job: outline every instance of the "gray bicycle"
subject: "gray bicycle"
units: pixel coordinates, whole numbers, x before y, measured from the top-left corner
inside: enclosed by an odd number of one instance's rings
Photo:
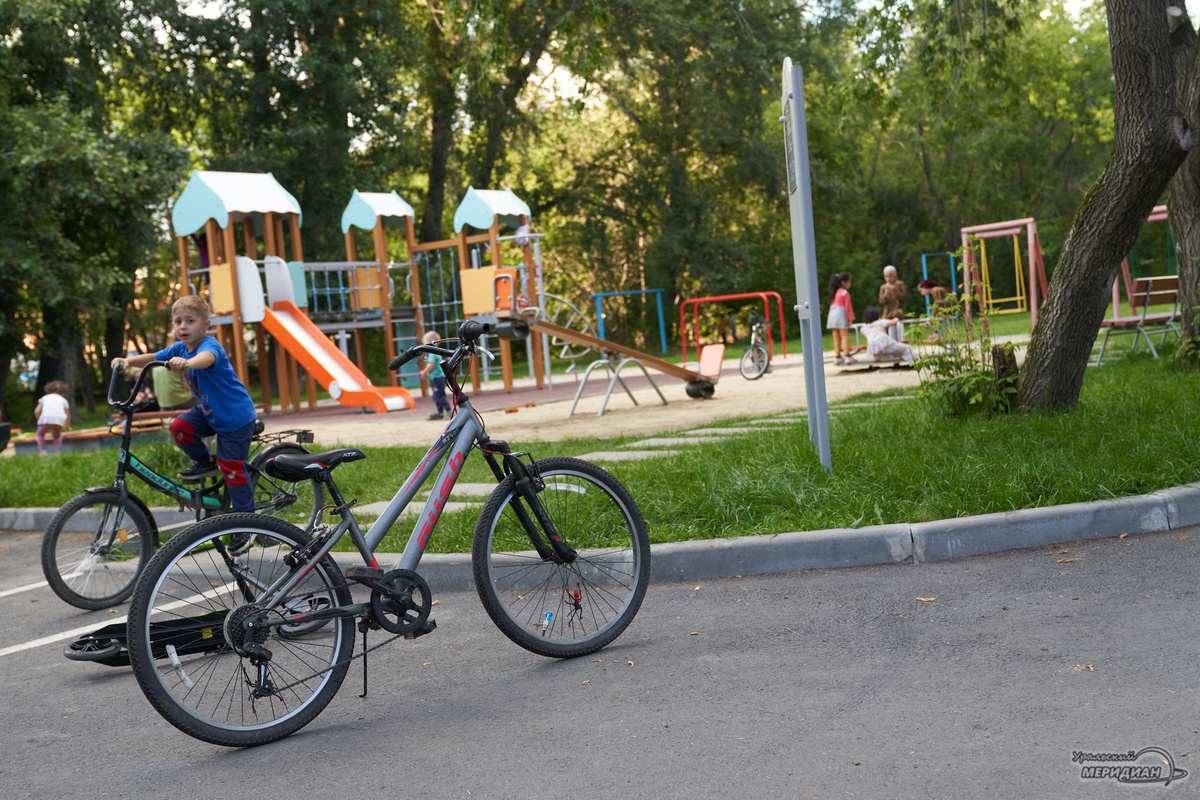
[[[316,527],[311,537],[298,527],[261,515],[230,514],[203,521],[173,538],[150,560],[133,596],[127,627],[128,654],[140,687],[157,711],[178,728],[196,738],[224,746],[253,746],[286,737],[312,721],[337,693],[353,658],[366,656],[366,631],[378,628],[391,634],[382,644],[435,631],[430,588],[416,569],[469,452],[479,450],[498,480],[476,523],[471,558],[477,592],[491,619],[514,643],[543,656],[569,658],[596,652],[619,636],[635,617],[645,594],[650,568],[650,545],[643,517],[630,494],[609,472],[572,457],[537,460],[489,437],[456,378],[459,366],[471,354],[490,356],[477,342],[490,327],[470,320],[460,328],[454,350],[424,344],[411,348],[388,365],[393,370],[424,353],[440,354],[457,413],[365,534],[334,480],[336,468],[367,457],[360,449],[346,448],[310,455],[282,455],[265,464],[266,473],[288,481],[316,481],[324,487],[338,523]],[[396,565],[381,569],[374,551],[440,462],[442,466]],[[364,562],[342,571],[329,552],[347,534]],[[250,536],[255,544],[244,553],[235,553],[230,544]],[[362,656],[353,655],[356,628],[364,633]],[[350,587],[356,584],[370,597],[354,602]]]

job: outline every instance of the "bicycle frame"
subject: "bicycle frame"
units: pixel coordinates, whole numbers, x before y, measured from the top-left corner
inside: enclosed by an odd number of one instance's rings
[[[442,464],[432,491],[414,525],[402,554],[392,569],[415,570],[426,548],[467,457],[476,445],[495,443],[497,451],[481,451],[499,482],[507,476],[494,456],[500,455],[511,468],[520,469],[519,454],[510,453],[506,444],[490,440],[468,398],[463,396],[455,374],[458,364],[456,360],[446,369],[447,385],[458,400],[457,411],[442,433],[408,477],[366,534],[362,532],[350,508],[332,480],[325,482],[335,505],[333,512],[343,517],[337,525],[314,539],[315,549],[306,552],[302,564],[264,590],[256,602],[268,608],[282,601],[347,532],[368,567],[379,568],[375,550],[438,465]],[[520,494],[529,505],[542,530],[538,530],[528,512],[518,503],[514,503],[514,511],[522,523],[533,547],[542,558],[571,562],[576,553],[562,542],[526,480],[520,487]],[[359,613],[364,609],[361,603],[350,606],[268,621],[267,625],[278,626]]]

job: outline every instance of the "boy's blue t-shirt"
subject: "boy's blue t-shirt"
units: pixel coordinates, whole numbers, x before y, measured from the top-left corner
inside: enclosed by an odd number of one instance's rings
[[[257,415],[252,399],[238,378],[225,351],[214,337],[209,336],[203,339],[194,351],[189,351],[184,343],[178,342],[165,349],[155,353],[155,360],[166,361],[177,356],[191,358],[203,352],[212,352],[217,359],[210,368],[184,371],[185,382],[200,402],[204,412],[217,432],[234,432],[254,421]]]

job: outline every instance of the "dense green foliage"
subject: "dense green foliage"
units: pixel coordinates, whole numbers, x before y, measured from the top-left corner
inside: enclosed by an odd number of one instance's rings
[[[759,289],[794,293],[779,118],[779,68],[786,55],[805,69],[818,259],[823,273],[848,270],[857,278],[854,301],[860,309],[871,302],[882,265],[893,262],[911,287],[920,278],[920,254],[955,249],[960,225],[1035,215],[1051,265],[1085,188],[1099,172],[1111,147],[1111,72],[1101,9],[1073,21],[1057,1],[888,2],[867,9],[839,0],[813,4],[779,0],[625,0],[607,3],[554,0],[354,4],[339,0],[120,3],[113,0],[0,0],[0,197],[0,381],[29,333],[44,374],[72,377],[86,342],[101,351],[79,375],[100,382],[108,356],[123,347],[121,321],[131,318],[135,335],[162,323],[133,312],[135,275],[150,309],[162,304],[174,256],[165,213],[191,167],[272,172],[304,208],[304,254],[310,261],[341,258],[340,214],[352,189],[397,191],[418,209],[420,238],[440,238],[465,188],[510,187],[531,205],[544,241],[550,289],[577,301],[596,291],[665,287],[669,299]],[[638,344],[653,327],[640,300],[615,298],[607,308],[611,337]]]

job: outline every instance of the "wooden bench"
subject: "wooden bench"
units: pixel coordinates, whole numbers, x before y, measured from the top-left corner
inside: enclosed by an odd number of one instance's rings
[[[1094,365],[1100,366],[1109,339],[1112,335],[1131,334],[1135,337],[1132,350],[1136,350],[1139,336],[1144,339],[1153,356],[1157,358],[1158,354],[1148,333],[1161,331],[1160,348],[1168,333],[1174,332],[1179,337],[1180,330],[1177,324],[1179,320],[1178,295],[1179,280],[1177,275],[1148,278],[1138,278],[1133,281],[1129,299],[1134,315],[1109,318],[1103,321],[1101,327],[1107,329]],[[1149,308],[1161,305],[1172,304],[1172,311],[1150,313]]]

